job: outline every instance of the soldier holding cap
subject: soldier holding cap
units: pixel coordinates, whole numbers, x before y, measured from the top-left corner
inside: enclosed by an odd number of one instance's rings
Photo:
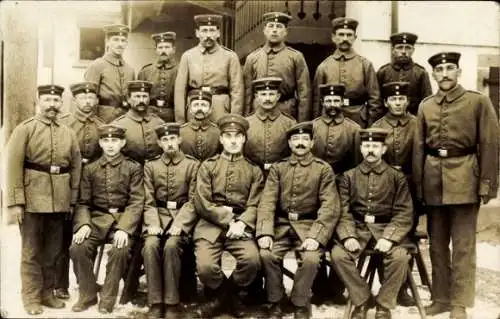
[[[74,230],[73,243],[70,248],[70,255],[74,265],[78,269],[79,299],[72,307],[72,311],[79,312],[86,310],[91,306],[97,304],[97,286],[93,268],[95,255],[99,246],[111,239],[113,244],[108,254],[108,263],[106,267],[106,277],[100,293],[98,311],[104,315],[112,312],[117,296],[120,279],[125,274],[133,241],[133,235],[137,230],[141,220],[144,204],[143,170],[140,164],[124,156],[120,151],[126,143],[125,136],[125,129],[112,123],[99,127],[99,144],[103,150],[103,154],[99,159],[84,167],[80,187],[80,196],[74,219]]]
[[[146,65],[139,71],[138,80],[149,81],[153,83],[153,87],[151,91],[150,102],[151,111],[157,115],[166,122],[170,122],[174,121],[174,87],[177,74],[177,64],[175,60],[175,50],[176,32],[168,32],[158,33],[151,36],[156,45],[157,61]]]
[[[210,87],[203,87],[200,89],[194,89],[188,92],[188,110],[191,116],[188,122],[181,125],[180,132],[182,139],[181,148],[185,154],[188,154],[202,161],[220,152],[221,147],[219,143],[219,139],[220,133],[217,124],[211,121],[209,117],[212,111],[212,95]]]
[[[241,66],[237,54],[233,51],[220,45],[218,41],[221,32],[222,16],[205,14],[195,16],[196,36],[199,40],[199,44],[183,53],[179,65],[175,86],[175,118],[177,122],[183,123],[190,119],[187,113],[187,94],[191,89],[209,86],[212,91],[212,110],[211,119],[215,121],[226,113],[242,114],[243,105],[243,82]]]
[[[238,293],[253,281],[260,268],[260,260],[257,246],[254,240],[255,223],[258,203],[264,183],[263,175],[259,167],[246,159],[242,153],[249,125],[248,121],[238,114],[224,115],[218,122],[221,133],[220,140],[224,150],[220,155],[216,155],[208,159],[201,164],[197,177],[196,193],[194,203],[200,219],[195,228],[193,238],[195,242],[195,250],[198,275],[212,299],[198,310],[202,318],[212,317],[221,310],[224,301],[230,298],[229,305],[231,314],[236,317],[243,317],[242,302]],[[236,260],[236,267],[229,279],[225,279],[221,266],[221,257],[224,250],[232,254]]]
[[[323,61],[317,68],[314,79],[313,118],[319,117],[322,113],[319,85],[327,83],[341,83],[345,85],[345,92],[343,113],[345,117],[350,118],[364,128],[369,126],[383,115],[383,111],[380,101],[380,95],[378,83],[373,65],[369,60],[355,52],[352,48],[352,46],[357,37],[356,32],[358,22],[351,18],[342,18],[332,19],[332,41],[336,45],[336,49],[334,53]]]
[[[145,204],[144,211],[144,230],[146,237],[144,247],[142,251],[148,286],[148,302],[150,306],[148,318],[163,318],[174,319],[179,317],[181,311],[179,307],[180,298],[179,293],[182,272],[186,270],[180,261],[186,246],[190,244],[188,237],[197,220],[192,201],[195,189],[196,179],[199,163],[195,158],[184,154],[180,148],[182,139],[179,134],[180,125],[176,123],[167,123],[155,128],[159,144],[163,150],[163,154],[145,164],[144,171]]]
[[[97,93],[99,100],[99,105],[97,109],[97,114],[104,122],[108,123],[126,112],[129,107],[127,99],[127,82],[135,79],[135,73],[133,68],[123,60],[123,53],[128,43],[129,26],[116,24],[103,27],[106,37],[106,53],[101,57],[92,62],[87,69],[84,76],[85,80],[97,83],[98,87]]]
[[[267,298],[272,304],[270,311],[270,318],[281,318],[282,314],[280,303],[285,296],[283,283],[282,264],[284,255],[291,249],[295,249],[302,262],[295,275],[291,296],[291,300],[295,307],[294,318],[310,318],[310,291],[318,269],[321,257],[332,234],[340,214],[340,205],[333,171],[328,163],[312,155],[311,151],[313,144],[313,126],[311,122],[302,122],[288,129],[286,134],[292,155],[272,165],[258,206],[256,235],[260,249],[260,254],[266,277]]]
[[[309,71],[304,57],[302,53],[286,45],[285,42],[288,31],[287,26],[292,17],[284,13],[278,12],[268,12],[263,15],[264,23],[264,35],[266,39],[265,45],[257,49],[247,56],[243,70],[243,74],[245,85],[245,106],[244,115],[249,116],[258,106],[255,101],[252,81],[264,77],[276,77],[283,78],[279,88],[280,92],[279,107],[282,112],[294,118],[298,121],[305,121],[311,119],[311,100]]]
[[[413,177],[417,188],[416,193],[417,199],[427,205],[426,209],[430,225],[430,253],[432,265],[432,304],[426,308],[427,315],[433,315],[451,310],[450,318],[466,318],[466,307],[474,306],[476,262],[476,231],[479,206],[496,197],[498,188],[498,159],[499,131],[498,120],[491,102],[487,97],[477,92],[465,90],[458,82],[461,72],[459,66],[460,52],[441,52],[427,59],[433,69],[432,74],[439,87],[438,93],[422,101],[418,111],[413,152]],[[453,244],[453,253],[449,248],[450,237]]]
[[[79,142],[79,146],[82,157],[82,165],[88,164],[101,156],[102,151],[98,143],[99,138],[98,133],[98,127],[105,124],[95,115],[96,107],[98,103],[97,93],[98,85],[93,82],[80,82],[70,86],[73,96],[74,107],[71,113],[64,114],[60,118],[61,123],[66,125],[74,131]],[[69,284],[69,247],[72,241],[73,225],[71,220],[65,221],[63,236],[63,250],[56,264],[55,281],[55,296],[60,299],[69,299],[69,294],[68,290]]]
[[[38,86],[37,108],[38,114],[18,125],[13,131],[7,145],[6,194],[6,204],[10,217],[19,223],[22,243],[21,260],[21,294],[25,312],[30,315],[37,315],[43,312],[42,305],[52,308],[63,308],[65,304],[53,296],[55,265],[62,248],[64,218],[70,217],[77,200],[81,169],[81,157],[76,136],[69,128],[58,121],[57,116],[61,109],[63,87],[51,84]]]
[[[273,77],[264,77],[253,81],[252,85],[254,92],[254,97],[257,107],[255,113],[247,118],[249,125],[249,129],[247,133],[247,141],[244,148],[245,154],[250,160],[260,166],[266,176],[269,171],[271,164],[289,156],[290,151],[287,145],[286,133],[289,128],[296,124],[296,121],[288,115],[282,113],[278,105],[281,94],[279,89],[282,82],[281,78]]]
[[[147,81],[130,81],[128,84],[128,93],[130,108],[128,112],[115,120],[114,123],[126,129],[125,136],[127,142],[122,151],[127,156],[144,165],[146,159],[151,159],[162,153],[161,147],[157,144],[157,136],[154,129],[159,125],[164,124],[163,120],[149,110],[150,94],[153,84]]]
[[[408,111],[416,116],[420,102],[426,97],[432,94],[432,90],[428,73],[424,67],[414,62],[412,58],[415,48],[415,44],[418,38],[415,34],[407,32],[402,32],[391,35],[390,39],[392,47],[391,56],[391,62],[384,65],[377,71],[377,77],[380,89],[385,83],[396,82],[409,82],[407,97],[409,100]]]
[[[407,242],[407,235],[413,224],[413,205],[406,177],[403,173],[387,164],[382,158],[387,149],[386,138],[389,131],[378,128],[360,130],[361,150],[364,159],[362,163],[355,168],[346,172],[339,184],[339,190],[342,214],[336,229],[336,234],[341,242],[331,250],[332,266],[344,282],[349,292],[350,297],[355,307],[351,315],[352,319],[364,319],[372,299],[370,288],[365,280],[361,276],[356,266],[356,260],[365,249],[374,249],[382,254],[384,261],[384,280],[376,298],[376,319],[391,319],[391,309],[395,307],[398,292],[406,277],[410,256],[402,244]]]

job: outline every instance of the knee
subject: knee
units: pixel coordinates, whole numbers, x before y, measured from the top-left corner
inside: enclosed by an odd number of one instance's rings
[[[76,260],[74,259],[78,259],[87,254],[88,248],[85,244],[85,242],[84,242],[80,244],[72,244],[69,249],[70,258]]]
[[[258,251],[247,251],[244,255],[240,257],[238,262],[245,266],[245,268],[249,269],[249,270],[257,272],[260,268],[261,267],[259,254]]]
[[[321,258],[321,253],[318,251],[306,251],[304,252],[303,252],[301,257],[302,261],[302,267],[309,268],[317,268],[319,265]]]
[[[336,246],[332,249],[331,254],[331,259],[333,263],[340,263],[344,262],[349,259],[349,256],[345,250],[339,246]]]
[[[109,251],[108,255],[108,259],[111,260],[117,261],[118,260],[122,261],[124,260],[128,260],[129,256],[129,247],[118,248],[113,246]]]
[[[411,256],[407,250],[408,249],[397,247],[390,253],[389,258],[390,262],[399,265],[403,265],[408,264],[409,260],[410,260]]]
[[[159,249],[160,244],[160,240],[158,237],[154,236],[150,236],[146,238],[142,251],[143,256],[145,256],[156,255]]]
[[[169,237],[164,246],[164,254],[167,255],[177,254],[177,253],[181,248],[181,241],[179,236],[175,236],[173,237]]]
[[[263,249],[259,251],[259,254],[263,264],[269,264],[276,263],[280,261],[280,258],[276,255],[270,250],[266,249]]]
[[[214,262],[206,262],[200,261],[198,260],[196,264],[197,272],[199,277],[202,278],[210,278],[216,274],[220,271],[220,265]]]

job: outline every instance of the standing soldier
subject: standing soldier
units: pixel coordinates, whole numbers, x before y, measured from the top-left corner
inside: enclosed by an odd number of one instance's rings
[[[449,318],[462,319],[467,317],[465,307],[473,307],[475,294],[476,250],[476,232],[478,212],[480,203],[486,204],[491,199],[496,197],[498,186],[499,133],[498,120],[491,102],[488,98],[477,92],[465,90],[458,82],[461,72],[459,66],[460,52],[442,52],[430,57],[428,61],[433,69],[432,75],[440,87],[437,93],[423,101],[418,111],[413,153],[413,177],[417,188],[415,197],[426,205],[427,216],[430,220],[430,254],[432,266],[432,304],[425,310],[429,316],[452,310]],[[449,247],[450,237],[452,242],[453,250],[451,255]]]
[[[67,126],[61,124],[57,119],[62,103],[61,95],[65,88],[56,85],[43,85],[38,87],[37,105],[39,114],[19,124],[13,131],[7,146],[7,197],[6,202],[9,214],[19,222],[22,243],[21,260],[21,292],[24,309],[28,315],[40,315],[43,311],[42,305],[51,308],[63,308],[66,304],[53,296],[55,266],[62,247],[64,219],[72,216],[73,208],[77,200],[81,169],[81,157],[76,136]]]
[[[175,50],[176,32],[163,32],[165,33],[153,34],[152,37],[156,44],[156,51],[158,58],[156,62],[145,65],[140,71],[138,75],[138,80],[149,81],[153,83],[153,87],[151,91],[150,102],[150,110],[166,122],[174,122],[174,86],[177,73],[177,65],[175,59]]]
[[[332,234],[340,214],[340,205],[333,171],[327,162],[313,156],[311,152],[313,144],[313,128],[311,122],[304,122],[294,126],[287,131],[288,144],[292,152],[292,156],[272,165],[261,198],[258,208],[256,232],[261,257],[266,276],[267,300],[273,304],[270,310],[270,318],[282,318],[282,313],[280,303],[285,295],[285,289],[283,285],[282,263],[285,253],[292,249],[296,251],[302,262],[295,275],[290,299],[295,307],[294,319],[310,318],[310,291],[318,269],[322,255]]]
[[[128,81],[134,80],[135,76],[134,69],[123,60],[123,53],[128,43],[128,39],[129,27],[123,25],[117,24],[103,27],[106,37],[106,52],[103,57],[97,59],[90,64],[84,75],[85,80],[97,83],[98,87],[97,93],[99,100],[99,105],[97,108],[97,114],[104,122],[108,123],[126,112],[128,108],[126,85]]]
[[[374,68],[371,62],[364,57],[357,54],[352,48],[352,46],[357,37],[356,32],[358,24],[356,20],[349,18],[337,18],[332,21],[333,30],[332,40],[336,46],[335,52],[321,63],[318,67],[315,74],[314,81],[313,118],[320,116],[323,111],[321,107],[321,100],[319,90],[319,85],[329,83],[335,84],[342,83],[346,86],[343,111],[345,117],[349,118],[357,123],[363,128],[370,126],[375,121],[382,116],[383,111],[381,106],[379,88]]]
[[[220,152],[220,146],[219,141],[220,133],[216,124],[210,120],[212,97],[211,90],[208,86],[203,88],[191,90],[188,94],[188,110],[191,116],[189,122],[182,124],[180,130],[180,136],[182,137],[181,148],[184,153],[193,156],[201,162]]]
[[[384,65],[376,72],[380,89],[385,84],[391,82],[408,82],[409,86],[407,95],[409,100],[408,110],[411,114],[416,115],[420,103],[423,99],[432,94],[432,90],[428,74],[422,66],[412,61],[412,57],[418,36],[414,34],[406,32],[394,34],[390,37],[392,47],[392,62]]]
[[[73,96],[73,100],[75,107],[72,113],[68,113],[60,117],[60,121],[74,131],[79,142],[79,146],[82,158],[82,165],[86,165],[100,157],[102,151],[98,143],[99,137],[97,128],[104,124],[95,114],[96,107],[98,102],[97,95],[98,85],[93,82],[80,82],[70,86]],[[62,299],[69,299],[69,294],[68,290],[69,284],[69,248],[71,244],[73,231],[73,224],[72,220],[66,220],[64,225],[63,236],[63,248],[62,253],[58,259],[56,266],[55,279],[55,297]]]
[[[311,116],[311,100],[309,71],[306,62],[302,53],[286,45],[285,41],[288,33],[287,26],[292,17],[284,13],[278,12],[269,12],[264,14],[263,18],[265,22],[264,30],[264,34],[266,41],[263,47],[257,49],[248,55],[243,69],[243,73],[245,88],[245,106],[244,115],[248,117],[258,106],[255,102],[252,81],[264,77],[277,77],[281,78],[279,107],[282,112],[294,118],[299,122],[309,120]]]
[[[144,229],[146,236],[144,247],[142,251],[143,255],[148,287],[148,302],[150,306],[148,318],[152,319],[157,318],[175,319],[181,316],[179,291],[181,286],[181,274],[185,269],[181,262],[181,258],[187,245],[191,245],[188,236],[196,222],[197,218],[192,201],[195,189],[196,178],[199,162],[194,158],[183,153],[180,149],[181,138],[179,134],[179,123],[168,123],[156,128],[159,143],[165,153],[154,160],[146,162],[144,169],[145,204],[144,211]]]
[[[140,164],[124,156],[120,151],[126,142],[124,128],[110,124],[99,127],[99,144],[103,150],[103,154],[99,159],[84,167],[82,175],[79,204],[75,214],[73,243],[70,248],[71,258],[78,271],[79,293],[79,298],[72,308],[72,312],[81,312],[98,303],[96,279],[93,270],[94,259],[99,246],[111,239],[113,244],[108,254],[108,262],[106,268],[106,277],[100,295],[98,310],[101,314],[107,314],[112,312],[115,304],[121,277],[126,273],[130,252],[134,242],[133,234],[137,231],[142,216],[144,200],[143,171]]]
[[[191,89],[210,86],[212,91],[212,111],[211,118],[215,121],[226,113],[242,114],[243,104],[243,83],[241,67],[237,54],[233,51],[221,45],[217,42],[220,36],[220,29],[222,22],[222,15],[196,15],[194,19],[196,24],[196,36],[199,40],[199,44],[183,53],[179,65],[175,86],[175,122],[183,123],[187,121],[187,94]]]
[[[264,183],[263,176],[260,168],[247,160],[242,153],[249,124],[241,115],[224,115],[218,122],[221,133],[220,140],[224,150],[222,154],[209,158],[201,164],[197,177],[196,193],[194,203],[200,219],[195,228],[193,238],[195,242],[195,250],[198,276],[213,298],[199,309],[199,314],[204,318],[212,317],[221,310],[225,299],[233,317],[243,317],[242,304],[239,294],[240,290],[249,285],[254,279],[260,268],[260,261],[258,249],[254,239],[255,223],[258,203]],[[225,279],[221,266],[221,257],[224,250],[232,254],[236,260],[236,267],[229,279]]]

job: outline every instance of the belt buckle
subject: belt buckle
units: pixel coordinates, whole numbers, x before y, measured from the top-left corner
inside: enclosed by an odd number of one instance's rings
[[[269,170],[272,164],[273,163],[264,163],[264,170]]]
[[[167,201],[167,209],[177,209],[177,202],[173,201]]]
[[[157,106],[160,107],[164,106],[165,100],[157,99],[156,102]]]
[[[52,165],[50,167],[50,173],[53,174],[59,174],[60,172],[61,167],[60,166]]]
[[[288,213],[288,219],[291,221],[298,221],[299,216],[298,213]]]
[[[349,106],[350,105],[349,101],[350,102],[348,98],[344,98],[343,101],[343,105],[345,106]]]
[[[118,208],[109,208],[108,211],[110,213],[118,213]]]
[[[373,215],[365,215],[364,217],[364,221],[367,223],[371,224],[375,223],[375,216]]]
[[[444,157],[444,158],[448,157],[448,151],[449,150],[445,149],[440,148],[439,150],[438,148],[438,153],[439,157]]]
[[[82,158],[82,164],[87,164],[89,161],[90,160],[86,158]]]

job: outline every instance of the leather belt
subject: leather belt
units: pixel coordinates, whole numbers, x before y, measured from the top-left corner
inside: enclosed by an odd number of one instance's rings
[[[365,104],[367,101],[367,99],[365,98],[344,98],[343,101],[344,106],[356,106]]]
[[[306,220],[313,220],[317,219],[317,212],[312,212],[308,213],[291,213],[285,214],[285,216],[284,217],[291,221]]]
[[[118,107],[126,109],[130,108],[129,107],[129,105],[127,101],[123,100],[110,99],[99,97],[99,105],[104,105]]]
[[[156,200],[156,204],[158,208],[175,209],[181,208],[183,204],[187,202],[186,200],[170,201],[166,201]]]
[[[224,86],[213,86],[215,87],[210,87],[210,88],[212,95],[228,95],[230,91],[228,87]],[[197,89],[202,89],[200,88],[190,86],[189,85],[188,90]]]
[[[235,206],[226,205],[224,206],[232,208],[232,213],[237,215],[241,215],[245,210],[244,208],[240,208]]]
[[[358,221],[370,224],[387,223],[388,223],[392,220],[392,216],[378,216],[367,214],[360,214],[355,212],[351,212],[354,218]]]
[[[125,207],[110,207],[106,208],[95,205],[91,204],[93,205],[88,206],[92,209],[90,210],[94,210],[106,213],[112,213],[110,214],[116,213],[120,213],[124,211],[125,209]]]
[[[477,147],[457,148],[449,148],[451,149],[443,148],[437,148],[439,149],[431,148],[425,145],[425,153],[432,156],[441,158],[445,158],[458,157],[464,156],[477,153]]]
[[[62,174],[69,173],[70,171],[70,167],[65,167],[54,165],[48,165],[38,164],[26,161],[24,163],[24,168],[26,169],[30,169],[49,173],[50,174]]]

